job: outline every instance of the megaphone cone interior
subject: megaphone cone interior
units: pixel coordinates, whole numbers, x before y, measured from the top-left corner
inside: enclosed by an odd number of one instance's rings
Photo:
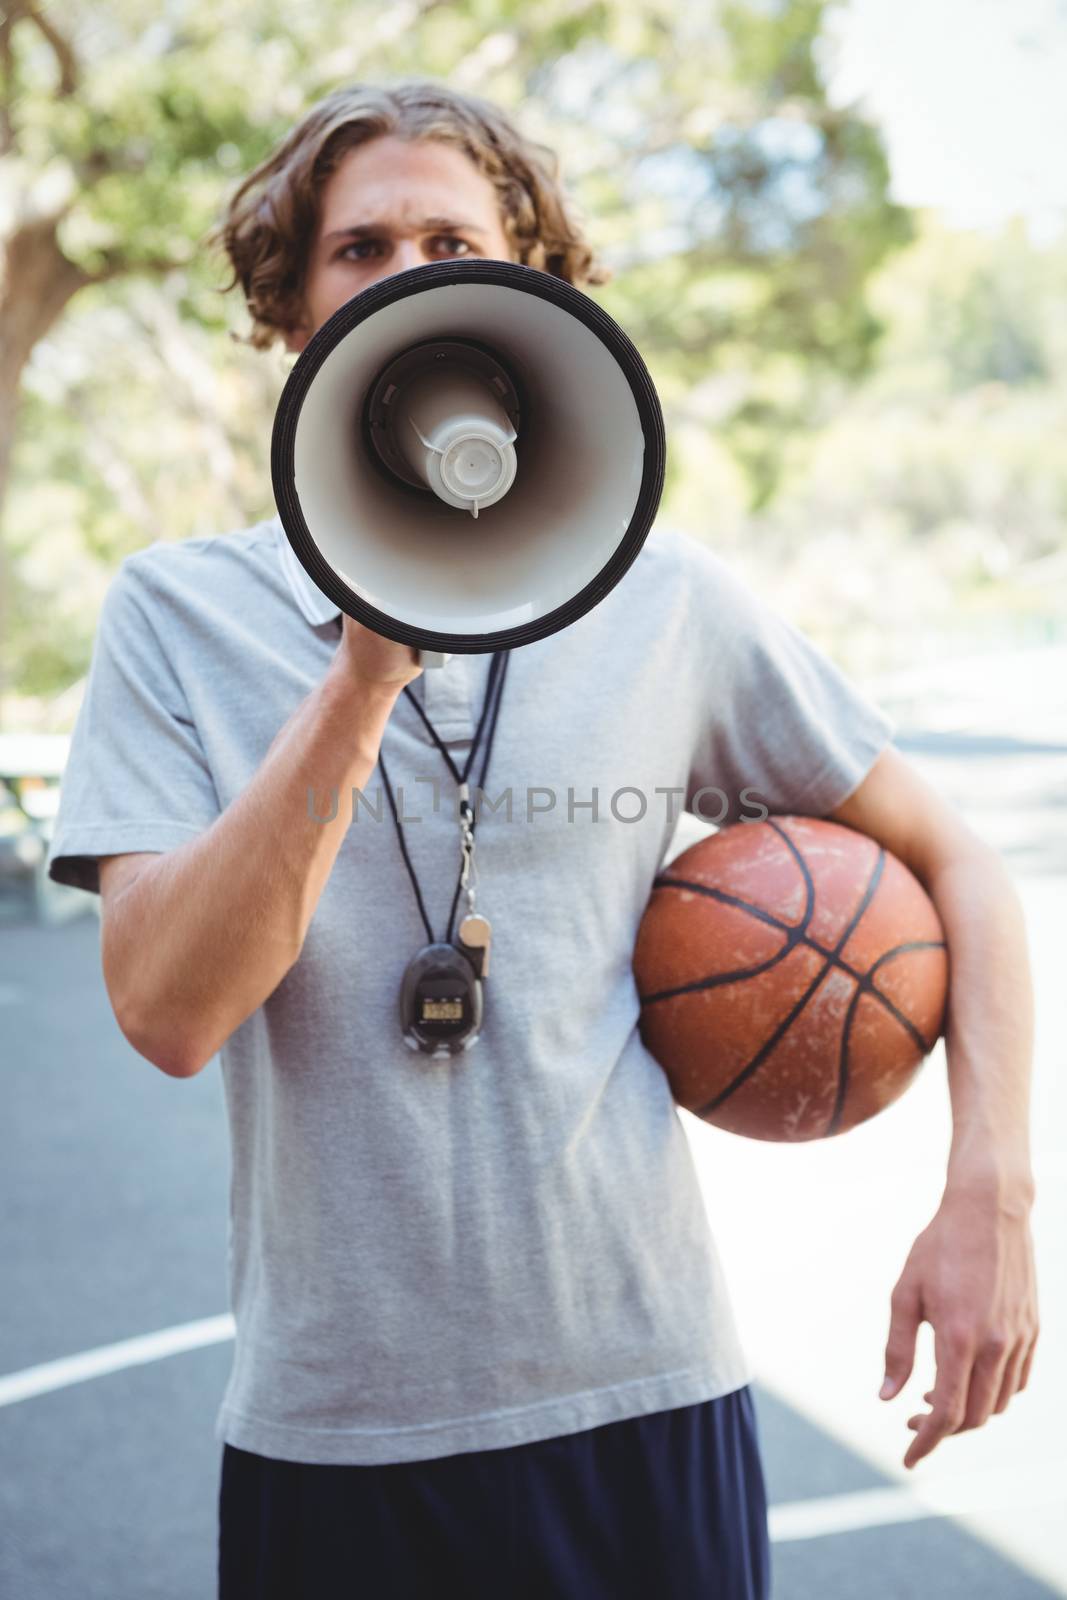
[[[653,522],[663,485],[665,443],[659,399],[641,357],[620,327],[590,298],[552,274],[505,262],[476,260],[422,265],[381,280],[340,308],[313,336],[289,374],[275,417],[271,473],[280,516],[293,549],[315,584],[345,612],[386,637],[427,650],[476,653],[530,643],[576,621],[609,592],[635,558]],[[390,393],[389,368],[405,376]]]
[[[369,391],[364,410],[364,432],[368,445],[387,470],[402,482],[431,489],[443,502],[478,516],[481,509],[501,499],[513,483],[518,464],[513,446],[522,417],[515,384],[492,353],[469,342],[436,339],[410,349],[388,365]]]

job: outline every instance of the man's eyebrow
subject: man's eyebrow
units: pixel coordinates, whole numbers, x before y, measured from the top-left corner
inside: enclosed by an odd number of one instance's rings
[[[418,226],[423,230],[457,230],[487,236],[485,230],[472,223],[446,217],[439,216],[424,218]],[[390,232],[388,223],[373,223],[355,224],[331,232],[325,236],[325,242],[344,237],[353,238]]]

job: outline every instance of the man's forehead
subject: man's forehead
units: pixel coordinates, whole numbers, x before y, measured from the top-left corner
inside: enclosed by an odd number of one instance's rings
[[[389,155],[388,160],[365,162],[364,155],[372,151],[376,140],[349,153],[331,176],[324,193],[324,215],[330,227],[369,221],[389,221],[404,227],[417,227],[432,219],[468,219],[473,223],[495,197],[488,180],[472,166],[462,152],[443,145],[430,156],[431,166],[426,165],[427,152],[420,152],[421,170],[412,170],[402,149]],[[447,164],[444,170],[434,170],[440,158]]]
[[[343,236],[352,237],[397,228],[405,231],[456,230],[481,232],[485,229],[474,220],[442,213],[428,215],[420,214],[419,204],[401,202],[383,209],[377,208],[373,217],[364,218],[361,210],[359,220],[342,221],[337,228],[330,228],[331,217],[325,218],[326,239]],[[348,215],[339,210],[337,216]]]

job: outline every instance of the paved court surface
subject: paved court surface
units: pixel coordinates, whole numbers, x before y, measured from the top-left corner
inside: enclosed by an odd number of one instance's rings
[[[948,1126],[943,1059],[935,1056],[903,1101],[869,1125],[827,1145],[781,1148],[735,1139],[684,1117],[758,1384],[757,1399],[771,1499],[777,1600],[889,1600],[889,1596],[1021,1600],[1067,1593],[1067,1383],[1057,1354],[1067,1348],[1067,1275],[1060,1263],[1067,1221],[1065,894],[1067,890],[1067,716],[1052,727],[1001,708],[992,692],[977,710],[925,728],[913,710],[897,741],[1006,854],[1026,902],[1038,984],[1039,1032],[1035,1098],[1036,1215],[1043,1335],[1029,1390],[983,1430],[947,1441],[910,1475],[899,1466],[910,1436],[904,1424],[932,1371],[928,1344],[904,1396],[887,1405],[877,1400],[890,1290],[908,1247],[937,1204]],[[99,922],[91,914],[50,929],[12,922],[0,928],[0,1206],[5,1223],[0,1238],[0,1597],[20,1600],[209,1600],[214,1591],[218,1451],[211,1424],[229,1369],[225,1240],[229,1172],[223,1096],[217,1067],[184,1084],[166,1078],[133,1053],[113,1022],[99,970]],[[118,1369],[97,1376],[33,1368],[138,1337],[200,1324],[170,1355],[145,1347],[117,1354]]]

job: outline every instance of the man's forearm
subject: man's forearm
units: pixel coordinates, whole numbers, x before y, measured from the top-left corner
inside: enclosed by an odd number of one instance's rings
[[[366,690],[342,670],[339,657],[320,684],[304,699],[278,733],[251,782],[200,837],[151,861],[122,893],[105,921],[105,963],[123,979],[115,985],[126,1001],[119,1018],[131,1043],[163,1070],[182,1077],[199,1070],[233,1031],[272,993],[296,959],[351,818],[351,791],[366,786],[397,694],[387,689]],[[334,789],[339,791],[336,817],[324,822],[332,807]],[[314,791],[314,816],[308,793]]]
[[[993,1196],[1006,1208],[1029,1205],[1033,1187],[1030,1162],[1029,1105],[1033,1034],[1033,994],[1023,908],[1007,870],[996,852],[982,845],[951,856],[927,873],[926,884],[944,925],[950,954],[950,980],[946,1043],[953,1128],[946,1186],[971,1189]]]

